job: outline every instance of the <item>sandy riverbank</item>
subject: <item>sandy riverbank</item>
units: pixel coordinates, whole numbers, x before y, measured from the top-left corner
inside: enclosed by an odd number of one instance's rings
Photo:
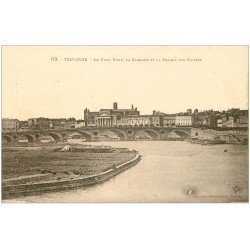
[[[66,182],[84,179],[93,176],[100,175],[115,169],[119,166],[134,159],[139,152],[134,151],[129,151],[128,149],[112,148],[108,148],[107,152],[99,152],[102,147],[93,147],[93,146],[86,148],[82,151],[80,146],[76,147],[77,151],[63,152],[57,151],[58,147],[53,146],[49,147],[3,147],[3,176],[2,185],[4,190],[6,187],[15,186],[31,185],[52,182]],[[56,185],[59,190],[60,186]]]

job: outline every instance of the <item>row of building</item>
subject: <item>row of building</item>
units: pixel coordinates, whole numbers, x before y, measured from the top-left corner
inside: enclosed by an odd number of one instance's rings
[[[52,119],[40,117],[38,118],[31,118],[26,121],[20,121],[17,119],[2,118],[2,131],[5,132],[11,132],[18,131],[22,132],[32,130],[58,130],[71,129],[80,128],[85,126],[85,122],[82,120],[77,120],[74,118],[64,119],[66,118],[56,119]]]
[[[140,115],[140,111],[132,105],[130,109],[119,109],[117,103],[115,102],[112,109],[102,109],[97,112],[91,112],[87,107],[84,111],[84,119],[86,126],[91,127],[107,127],[112,126],[110,127],[121,126],[138,126],[149,127],[178,126],[192,126],[192,116],[188,113],[183,114],[179,115],[168,115],[160,112],[154,111],[152,115]]]
[[[236,118],[232,116],[225,115],[222,115],[218,116],[209,116],[203,119],[203,125],[210,127],[225,127],[223,128],[230,127],[228,128],[240,127],[244,128],[248,127],[248,116],[246,115],[242,115],[237,118]]]
[[[193,126],[205,126],[214,128],[216,127],[221,128],[219,127],[226,128],[237,128],[235,127],[247,128],[248,126],[248,110],[242,110],[233,108],[226,111],[215,111],[211,110],[199,112],[195,115],[193,115]]]
[[[100,127],[131,126],[156,127],[179,126],[196,126],[200,127],[204,126],[211,127],[248,127],[248,110],[232,109],[226,111],[215,111],[211,110],[199,112],[196,108],[193,113],[191,108],[185,112],[173,114],[168,114],[157,111],[153,111],[153,115],[140,115],[140,111],[132,105],[130,109],[119,109],[117,103],[115,102],[112,109],[102,109],[99,111],[91,112],[87,107],[84,111],[84,119],[86,127]]]
[[[196,108],[193,113],[191,109],[189,109],[185,112],[173,114],[168,114],[153,110],[155,111],[150,115],[141,115],[139,110],[132,105],[130,109],[119,109],[117,103],[115,102],[112,109],[102,109],[92,112],[87,107],[84,111],[84,120],[77,120],[74,118],[64,119],[66,118],[58,119],[52,119],[40,117],[41,118],[31,118],[26,121],[20,121],[16,119],[7,119],[9,118],[2,119],[2,128],[3,132],[37,130],[47,130],[51,129],[55,130],[74,129],[84,127],[118,127],[129,126],[152,127],[162,127],[175,126],[188,127],[192,126],[197,127],[209,127],[214,128],[219,127],[230,128],[237,127],[248,128],[248,110],[232,109],[223,112],[210,110],[200,112]]]

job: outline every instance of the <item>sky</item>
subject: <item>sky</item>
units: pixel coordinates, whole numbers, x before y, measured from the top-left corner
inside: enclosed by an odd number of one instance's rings
[[[226,110],[233,107],[244,109],[248,109],[248,46],[243,46],[2,46],[2,118],[16,118],[20,120],[37,117],[60,118],[74,117],[78,119],[83,119],[83,112],[86,107],[93,111],[97,111],[103,108],[112,108],[113,102],[118,102],[118,108],[130,108],[132,104],[140,110],[142,114],[152,114],[153,110],[169,113],[182,112],[189,108],[203,110],[209,109],[218,110]]]

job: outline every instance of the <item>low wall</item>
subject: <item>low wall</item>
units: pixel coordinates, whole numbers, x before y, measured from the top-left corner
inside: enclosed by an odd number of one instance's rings
[[[2,187],[2,199],[6,199],[13,198],[21,196],[25,196],[39,194],[46,192],[73,189],[86,186],[89,186],[103,182],[109,179],[131,167],[135,165],[140,161],[141,157],[138,153],[133,159],[116,167],[115,169],[111,169],[99,174],[86,177],[82,177],[77,179],[60,181],[56,181],[36,183],[29,184],[11,185]]]

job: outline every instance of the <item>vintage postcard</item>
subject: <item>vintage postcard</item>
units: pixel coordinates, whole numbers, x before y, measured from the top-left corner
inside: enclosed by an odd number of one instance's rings
[[[23,202],[182,202],[186,203],[221,202],[248,202],[249,193],[248,182],[249,171],[248,162],[248,46],[2,46],[2,177],[1,184],[3,203]]]

